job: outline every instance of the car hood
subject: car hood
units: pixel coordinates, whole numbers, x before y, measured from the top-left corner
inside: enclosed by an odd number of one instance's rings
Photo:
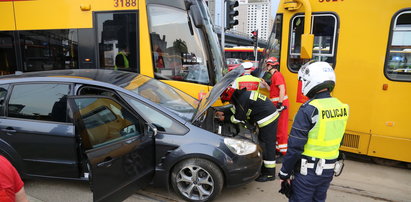
[[[210,92],[207,93],[201,100],[198,106],[197,112],[196,113],[193,117],[192,122],[194,122],[198,120],[207,110],[220,96],[223,92],[229,85],[233,83],[233,81],[244,73],[244,68],[242,67],[237,67],[231,71],[226,74],[221,80],[221,81],[216,84],[215,85]]]

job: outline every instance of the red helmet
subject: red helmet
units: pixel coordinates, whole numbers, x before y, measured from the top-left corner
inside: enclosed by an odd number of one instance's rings
[[[221,94],[220,98],[222,102],[229,102],[231,100],[232,96],[234,93],[236,89],[231,87],[229,87]]]
[[[268,64],[274,66],[278,66],[279,64],[278,59],[275,57],[271,57],[267,59],[266,64]]]

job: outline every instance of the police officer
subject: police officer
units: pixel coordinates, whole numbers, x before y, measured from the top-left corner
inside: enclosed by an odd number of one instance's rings
[[[223,102],[230,102],[234,107],[223,112],[220,111],[216,112],[216,116],[220,118],[221,121],[231,122],[235,124],[243,123],[244,124],[256,124],[259,129],[259,134],[258,136],[260,145],[263,150],[263,156],[264,164],[262,165],[261,174],[256,180],[260,182],[271,181],[275,179],[275,172],[276,162],[275,147],[276,135],[275,133],[277,125],[277,119],[279,114],[274,106],[267,97],[255,91],[247,91],[245,88],[240,90],[229,87],[222,93],[220,97]]]
[[[290,199],[290,201],[325,201],[327,191],[333,178],[334,172],[340,165],[338,160],[339,154],[339,149],[344,133],[349,113],[348,105],[343,103],[336,98],[329,96],[335,85],[335,74],[333,69],[327,62],[309,62],[299,69],[298,75],[302,82],[302,93],[311,99],[301,106],[295,118],[288,140],[288,150],[283,160],[282,167],[279,174],[280,179],[291,184],[292,189]],[[294,178],[290,183],[290,178],[293,173]]]
[[[241,76],[236,79],[233,84],[232,87],[237,89],[241,89],[245,88],[250,91],[259,91],[261,79],[252,75],[251,74],[252,69],[253,65],[251,62],[245,62],[240,65],[241,66],[243,67],[245,71],[244,75]]]

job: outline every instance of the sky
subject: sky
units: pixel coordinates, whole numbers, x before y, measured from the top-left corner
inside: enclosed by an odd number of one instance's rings
[[[272,2],[272,14],[274,18],[276,13],[277,12],[278,6],[280,0],[271,0]]]

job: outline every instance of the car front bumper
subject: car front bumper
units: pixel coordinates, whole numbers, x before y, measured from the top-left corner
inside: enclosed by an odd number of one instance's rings
[[[226,165],[226,187],[233,187],[242,185],[254,180],[259,176],[262,163],[262,153],[259,148],[257,151],[251,154],[244,156],[236,156],[230,163]]]

